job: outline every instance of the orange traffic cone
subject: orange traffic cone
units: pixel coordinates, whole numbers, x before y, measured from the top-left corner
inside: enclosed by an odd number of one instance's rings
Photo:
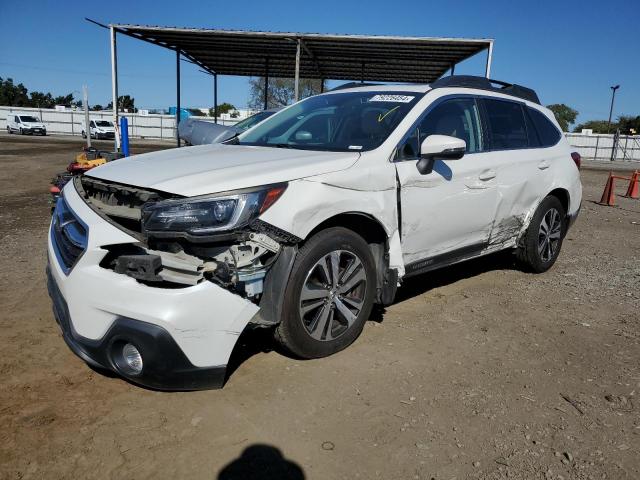
[[[633,174],[630,181],[628,189],[625,196],[629,198],[638,199],[639,197],[639,178],[640,174],[636,169]]]
[[[614,187],[614,175],[610,172],[602,197],[599,203],[603,205],[615,206]]]

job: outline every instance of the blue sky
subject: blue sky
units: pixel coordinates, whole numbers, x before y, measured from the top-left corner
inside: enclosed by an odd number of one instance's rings
[[[84,21],[85,16],[103,22],[258,30],[421,36],[495,38],[492,77],[529,86],[536,89],[544,104],[565,103],[581,112],[578,120],[605,119],[608,115],[611,85],[620,84],[614,114],[640,114],[640,64],[637,51],[640,4],[637,0],[623,2],[567,1],[463,1],[451,2],[419,0],[409,1],[266,1],[118,1],[0,1],[0,76],[24,83],[28,89],[63,94],[80,90],[85,82],[90,88],[90,103],[106,104],[110,98],[110,62],[108,32]],[[165,108],[175,103],[175,53],[121,36],[119,40],[120,93],[133,95],[138,107]],[[210,106],[212,102],[212,78],[183,62],[182,75],[182,104],[189,106]],[[248,98],[247,78],[222,76],[219,80],[219,99],[243,108]],[[457,67],[456,73],[482,74],[486,57],[482,54]]]

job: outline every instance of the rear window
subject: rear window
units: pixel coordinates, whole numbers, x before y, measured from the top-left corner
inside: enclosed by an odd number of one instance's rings
[[[526,148],[529,146],[523,110],[520,104],[514,102],[490,99],[483,99],[488,119],[491,148],[496,150],[507,149],[517,149]]]
[[[536,130],[542,147],[548,147],[557,144],[560,139],[561,135],[560,131],[557,128],[544,114],[533,108],[528,108],[528,110]]]

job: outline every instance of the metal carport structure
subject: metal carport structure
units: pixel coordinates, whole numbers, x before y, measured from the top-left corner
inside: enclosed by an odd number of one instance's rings
[[[270,77],[295,78],[295,100],[299,99],[299,79],[352,80],[382,82],[427,83],[434,81],[449,71],[453,72],[457,64],[482,51],[487,51],[485,75],[490,76],[494,39],[481,39],[324,34],[312,33],[246,31],[215,29],[204,29],[116,24],[106,25],[87,19],[93,23],[110,29],[113,106],[117,105],[118,91],[116,35],[120,33],[176,52],[176,122],[180,120],[180,56],[214,77],[214,107],[217,112],[217,76],[222,75],[264,77],[266,85]],[[114,124],[117,125],[117,108],[114,108]],[[265,110],[267,107],[267,88],[265,88]]]

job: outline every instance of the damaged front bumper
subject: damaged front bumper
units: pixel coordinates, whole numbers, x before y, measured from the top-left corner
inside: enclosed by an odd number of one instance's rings
[[[74,352],[88,363],[114,371],[132,381],[155,389],[186,390],[221,387],[224,380],[226,366],[239,335],[260,310],[257,304],[209,280],[179,288],[162,288],[143,283],[128,275],[100,266],[108,252],[105,247],[118,244],[135,244],[138,240],[105,220],[89,207],[70,184],[64,189],[64,201],[68,209],[58,222],[54,216],[48,242],[49,263],[48,270],[49,291],[54,304],[54,311],[66,341]],[[125,341],[136,346],[141,353],[144,367],[140,375],[131,375],[118,368],[116,345]],[[70,245],[62,244],[69,239]]]

